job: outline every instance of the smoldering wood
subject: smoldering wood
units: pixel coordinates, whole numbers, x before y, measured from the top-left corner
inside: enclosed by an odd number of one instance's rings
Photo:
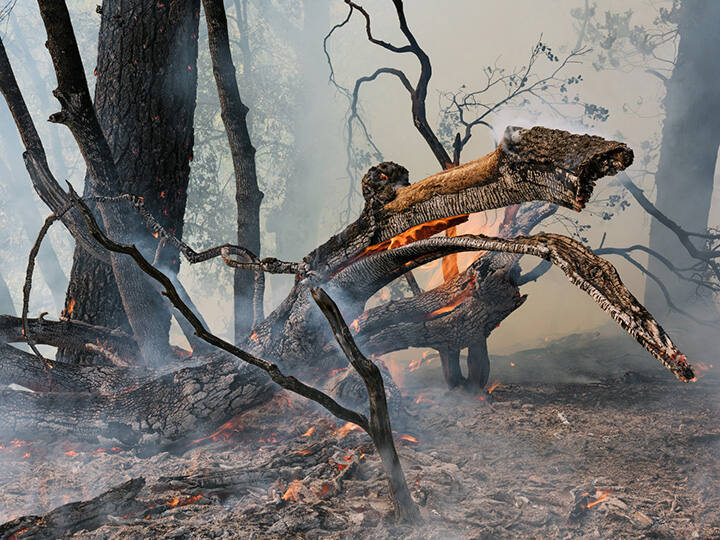
[[[260,368],[276,383],[284,388],[318,403],[339,418],[356,424],[370,435],[381,456],[388,479],[396,515],[401,521],[415,522],[419,520],[419,513],[410,495],[394,446],[383,379],[377,367],[359,352],[337,307],[324,292],[312,289],[317,303],[325,313],[346,356],[365,382],[370,400],[370,419],[361,414],[342,406],[325,393],[301,382],[293,376],[286,376],[275,365],[254,356],[208,332],[187,305],[183,303],[169,278],[150,264],[134,246],[119,244],[109,239],[99,226],[87,205],[70,188],[71,200],[79,206],[93,237],[104,247],[115,252],[130,255],[140,269],[164,286],[166,295],[173,305],[180,310],[196,330],[199,337],[253,366]],[[200,404],[205,403],[204,395],[199,397],[194,393],[194,399],[201,399]],[[188,426],[182,425],[183,430],[187,430]],[[192,421],[198,416],[192,415]],[[179,377],[175,374],[174,381]]]
[[[101,526],[107,522],[109,516],[121,516],[142,510],[142,503],[135,498],[146,483],[144,478],[135,478],[115,487],[88,501],[74,502],[62,506],[42,516],[24,516],[0,525],[0,536],[7,538],[39,539],[61,537],[84,529],[91,531]]]
[[[56,362],[53,367],[59,369],[58,375],[44,373],[35,366],[33,372],[39,376],[39,381],[27,381],[28,375],[10,379],[28,387],[51,387],[54,391],[32,393],[9,389],[0,389],[0,438],[63,438],[95,441],[99,437],[115,439],[128,446],[151,448],[198,433],[205,434],[239,412],[269,399],[273,392],[266,375],[261,371],[240,366],[229,355],[219,355],[214,360],[167,373],[158,377],[119,380],[114,389],[112,381],[132,373],[124,368],[70,366]],[[105,369],[108,373],[107,394],[100,393],[100,388],[82,386],[83,382],[93,382]],[[14,352],[16,358],[31,360]],[[12,364],[12,357],[0,365]]]
[[[252,339],[248,338],[245,344],[250,350],[281,360],[284,368],[291,369],[306,365],[309,358],[321,376],[325,367],[332,369],[342,364],[337,357],[328,361],[320,353],[332,337],[327,328],[322,323],[318,309],[313,309],[309,301],[308,286],[314,282],[325,282],[346,301],[350,298],[355,302],[355,308],[350,304],[350,310],[360,314],[364,301],[380,287],[396,277],[398,264],[387,266],[385,260],[410,251],[414,255],[403,259],[402,266],[409,260],[413,266],[429,261],[450,252],[466,249],[476,250],[490,248],[506,249],[502,241],[484,243],[480,246],[447,246],[442,244],[435,248],[419,252],[411,245],[381,253],[362,257],[350,263],[339,261],[335,266],[337,274],[323,278],[321,273],[313,271],[312,262],[314,257],[308,257],[304,263],[308,269],[307,276],[299,279],[288,297],[274,313],[255,329]],[[378,173],[383,169],[374,168],[368,181],[368,203],[359,221],[361,225],[355,224],[326,244],[324,249],[328,251],[327,246],[339,245],[338,237],[348,238],[352,232],[376,230],[377,226],[362,226],[363,219],[377,225],[376,214],[382,215],[384,205],[391,201],[394,195],[394,188],[382,190],[383,182]],[[572,181],[577,189],[589,194],[593,179],[602,171],[613,171],[614,158],[609,158],[606,149],[611,148],[611,154],[618,151],[626,162],[630,153],[621,144],[602,145],[599,154],[585,154],[584,160],[574,160],[584,164]],[[180,413],[167,415],[168,422],[143,425],[136,424],[123,417],[119,423],[132,426],[133,435],[125,439],[170,439],[182,437],[183,430],[177,426],[188,416],[183,412],[189,407],[185,402],[174,400],[172,409],[178,409]],[[246,402],[241,399],[222,411],[227,417],[270,393],[268,381],[256,382],[250,399]],[[213,415],[213,406],[203,413],[205,419],[185,420],[185,424],[200,425],[206,419],[219,425],[221,414]],[[217,370],[221,373],[227,373],[226,359],[214,359],[207,364],[207,369]],[[355,243],[359,247],[371,245],[373,234],[360,234],[360,241]],[[466,178],[459,190],[452,196],[462,198],[464,190],[475,189]],[[167,411],[161,403],[144,403],[151,411],[154,407],[165,415]],[[180,386],[166,382],[160,385],[167,392],[177,391]],[[560,133],[550,137],[564,145],[569,134]],[[43,420],[41,412],[34,418],[26,417],[23,421],[29,425]],[[185,372],[180,381],[188,381],[200,373]],[[514,307],[512,302],[517,302],[514,291],[510,298],[510,308]],[[557,181],[551,174],[547,180],[551,186]],[[107,403],[91,405],[96,408],[107,408]],[[481,174],[478,180],[481,184],[489,178]],[[355,251],[346,251],[346,257],[355,257]],[[402,169],[395,168],[400,174],[399,182],[403,184]],[[42,411],[44,407],[37,403],[34,411]],[[564,169],[559,180],[568,179]],[[256,362],[258,357],[247,355],[251,361]],[[98,426],[92,426],[90,432],[98,431]],[[218,381],[209,381],[213,389]],[[109,402],[117,397],[104,398]],[[589,166],[596,159],[599,164]],[[195,317],[190,311],[189,321]],[[402,273],[406,273],[409,267],[405,266]],[[547,163],[538,166],[547,169]],[[131,253],[129,246],[124,252]],[[458,239],[443,239],[452,242]],[[358,417],[354,417],[358,422],[363,422]],[[397,184],[399,178],[392,178]],[[372,189],[375,185],[382,189]],[[195,319],[202,330],[202,325]],[[424,320],[420,325],[425,326]]]

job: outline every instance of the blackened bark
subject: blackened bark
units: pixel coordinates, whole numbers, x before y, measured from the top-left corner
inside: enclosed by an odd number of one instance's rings
[[[321,309],[331,326],[337,342],[350,363],[362,379],[367,391],[369,402],[370,415],[368,425],[362,426],[371,437],[380,455],[384,470],[389,483],[391,497],[396,515],[401,521],[412,522],[420,522],[420,515],[417,507],[410,494],[394,443],[384,382],[380,371],[376,364],[365,357],[356,344],[336,304],[321,288],[313,288],[311,292],[315,301]]]
[[[40,516],[34,515],[21,517],[0,525],[0,537],[9,539],[28,538],[60,538],[81,530],[92,531],[107,523],[109,516],[121,516],[138,512],[143,509],[143,503],[138,500],[137,496],[145,484],[145,480],[141,478],[135,478],[115,487],[88,501],[72,502],[59,507],[44,515]]]
[[[226,15],[222,0],[202,0],[207,20],[210,50],[221,109],[221,114],[227,135],[233,162],[236,184],[237,226],[237,243],[257,255],[260,254],[259,210],[263,195],[258,187],[255,162],[255,149],[252,144],[247,123],[248,108],[242,101],[239,93],[234,66],[230,50]],[[236,268],[234,275],[234,331],[235,341],[239,342],[249,334],[254,321],[253,306],[254,278],[251,272]],[[263,318],[262,314],[257,314],[258,321]]]
[[[674,71],[666,83],[665,112],[660,159],[656,176],[657,195],[655,204],[662,213],[673,216],[685,230],[701,233],[707,228],[714,183],[714,175],[720,140],[720,96],[717,91],[717,78],[720,71],[720,55],[715,53],[720,50],[720,3],[712,0],[698,0],[681,4],[678,28],[680,39]],[[656,220],[652,220],[649,248],[666,256],[679,267],[687,267],[687,252],[672,232]],[[683,309],[693,308],[695,291],[695,286],[679,279],[656,259],[650,258],[647,269],[660,278],[674,296],[674,302]],[[645,299],[649,309],[660,314],[668,310],[663,294],[649,279]]]
[[[80,321],[64,319],[59,321],[46,320],[42,318],[27,320],[29,332],[36,343],[72,349],[84,349],[86,344],[96,345],[104,347],[131,363],[139,360],[140,352],[132,336],[120,331],[92,325]],[[22,318],[6,315],[0,315],[0,342],[19,343],[26,341],[22,329]]]
[[[193,125],[197,80],[197,42],[199,19],[199,1],[154,3],[131,0],[107,1],[103,2],[96,73],[95,106],[100,124],[109,144],[118,171],[118,183],[112,188],[115,193],[132,193],[143,197],[146,205],[166,228],[181,238],[193,147]],[[126,315],[111,266],[95,260],[81,248],[76,248],[67,299],[75,299],[75,308],[70,317],[106,327],[129,329]],[[133,240],[147,253],[155,250],[157,243],[133,211],[122,209],[128,227],[126,240]],[[173,250],[163,249],[158,262],[171,274],[177,274],[180,259]],[[169,311],[158,315],[162,333],[166,336],[170,326]],[[84,356],[74,351],[65,351],[60,358],[77,360]],[[87,179],[85,194],[94,193],[91,184]]]

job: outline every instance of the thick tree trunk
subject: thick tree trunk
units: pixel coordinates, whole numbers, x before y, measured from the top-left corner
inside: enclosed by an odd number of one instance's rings
[[[221,109],[221,114],[227,135],[233,162],[236,184],[237,226],[237,244],[244,247],[259,257],[260,251],[260,226],[259,222],[260,206],[263,195],[258,186],[255,162],[255,150],[251,141],[247,122],[248,108],[241,100],[238,88],[235,69],[230,50],[226,15],[222,0],[202,0],[207,20],[210,50]],[[253,314],[254,277],[251,272],[236,268],[234,275],[234,331],[235,341],[239,342],[249,335],[254,320],[263,318],[262,313]]]
[[[657,194],[655,205],[665,214],[673,216],[685,230],[701,233],[707,228],[720,138],[720,96],[717,91],[717,75],[720,71],[720,31],[720,2],[712,0],[697,0],[682,3],[678,28],[680,39],[675,67],[672,76],[666,81],[665,118],[662,134],[662,145],[656,178]],[[681,308],[692,311],[697,305],[694,299],[696,286],[680,279],[652,256],[647,269],[660,278],[672,293],[674,302]],[[687,252],[672,232],[656,220],[652,219],[649,248],[667,257],[679,267],[687,266]],[[648,281],[645,299],[649,309],[662,315],[668,309],[662,293],[655,283]]]
[[[187,190],[193,147],[193,124],[197,79],[196,71],[199,0],[181,4],[170,2],[156,5],[136,0],[103,1],[96,73],[95,106],[102,129],[108,141],[117,168],[119,181],[113,188],[116,193],[131,193],[144,197],[145,203],[163,225],[180,237],[182,233]],[[76,247],[67,300],[75,299],[75,308],[70,316],[74,319],[108,327],[129,330],[127,318],[112,268],[87,254],[81,247]],[[129,238],[147,253],[155,250],[158,242],[150,236],[140,219],[130,210],[124,211]],[[177,274],[180,258],[173,250],[165,249],[160,252],[159,264],[171,274]],[[160,312],[158,322],[166,336],[170,326],[169,314]],[[73,351],[62,352],[59,358],[76,361],[84,356]],[[86,181],[86,195],[94,192],[90,182]]]

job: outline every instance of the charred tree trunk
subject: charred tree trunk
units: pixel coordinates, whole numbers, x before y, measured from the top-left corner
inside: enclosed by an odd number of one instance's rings
[[[677,216],[678,223],[686,230],[702,234],[708,226],[708,220],[714,185],[714,176],[720,141],[720,97],[717,92],[717,75],[720,71],[720,55],[707,52],[720,50],[720,3],[710,0],[699,0],[692,2],[683,2],[680,8],[679,33],[680,39],[674,71],[666,83],[665,110],[666,114],[662,134],[662,146],[655,182],[657,189],[656,206],[667,215]],[[674,234],[653,218],[651,225],[649,248],[664,255],[680,268],[686,266],[688,253]],[[683,309],[697,309],[697,303],[693,301],[696,290],[694,285],[681,280],[656,259],[651,257],[647,269],[660,278],[674,296],[674,302]],[[648,280],[646,302],[650,309],[662,314],[668,309],[665,299],[658,286]]]
[[[112,187],[115,193],[131,193],[144,197],[145,202],[161,223],[178,236],[182,235],[188,183],[193,150],[193,122],[197,81],[197,42],[199,19],[199,0],[181,4],[169,2],[157,5],[135,0],[103,1],[96,73],[95,108],[118,170],[118,184]],[[75,308],[70,316],[74,319],[108,327],[129,330],[128,321],[112,267],[95,259],[78,246],[75,251],[67,301],[75,299]],[[123,218],[127,223],[127,237],[146,252],[153,252],[158,245],[132,210],[123,210]],[[179,270],[179,256],[169,248],[160,252],[159,264],[173,275]],[[169,312],[160,310],[157,315],[162,334],[166,336],[170,325]],[[75,351],[62,351],[60,358],[69,361],[79,361],[84,355]],[[91,181],[87,178],[85,194],[94,194]]]
[[[207,20],[209,43],[214,72],[221,108],[221,114],[227,135],[233,162],[236,184],[237,226],[237,243],[257,255],[260,253],[260,231],[259,220],[260,206],[263,195],[258,186],[255,162],[255,149],[252,144],[247,123],[248,107],[242,102],[239,92],[229,44],[227,21],[223,0],[202,0]],[[236,268],[234,275],[234,334],[236,343],[248,336],[254,321],[264,318],[262,313],[253,314],[254,279],[252,273]]]

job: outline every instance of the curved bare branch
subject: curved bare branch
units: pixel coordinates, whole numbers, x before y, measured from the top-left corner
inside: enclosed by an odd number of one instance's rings
[[[555,234],[539,234],[534,236],[509,239],[494,238],[478,235],[425,239],[411,244],[364,257],[341,271],[334,279],[336,285],[342,284],[345,288],[352,287],[352,283],[378,282],[450,253],[465,251],[496,251],[536,256],[550,261],[564,272],[573,284],[590,295],[596,303],[680,380],[686,382],[694,379],[694,373],[685,356],[678,349],[659,324],[623,284],[613,264],[595,255],[592,251],[573,239]]]

